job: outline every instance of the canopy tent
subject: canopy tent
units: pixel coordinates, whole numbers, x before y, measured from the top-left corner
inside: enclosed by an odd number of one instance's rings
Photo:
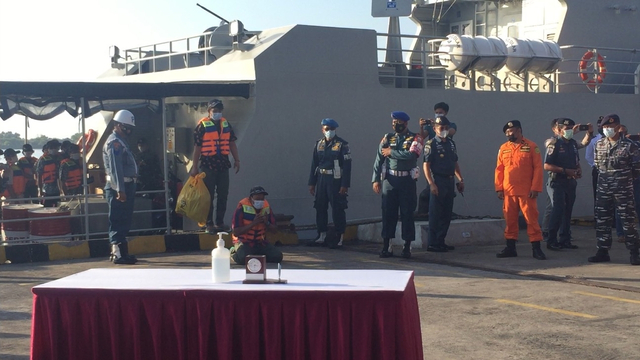
[[[22,82],[0,81],[0,118],[5,120],[16,114],[23,114],[33,119],[42,120],[50,119],[66,111],[75,118],[82,103],[85,118],[101,110],[117,110],[122,108],[125,101],[128,108],[144,106],[148,106],[152,109],[157,109],[160,100],[169,97],[207,96],[216,97],[238,97],[249,98],[251,85],[247,83],[155,83],[121,82],[116,83],[100,82]]]

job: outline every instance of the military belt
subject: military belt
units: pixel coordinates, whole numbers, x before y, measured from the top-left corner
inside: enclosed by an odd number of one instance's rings
[[[332,175],[333,173],[333,169],[318,169],[319,173],[321,174],[325,174]]]
[[[133,177],[123,177],[123,179],[125,183],[134,182],[135,180],[135,178]],[[106,175],[106,179],[107,181],[111,181],[111,176],[107,175]]]
[[[410,171],[403,171],[393,170],[389,169],[387,173],[393,176],[408,176],[410,175]]]

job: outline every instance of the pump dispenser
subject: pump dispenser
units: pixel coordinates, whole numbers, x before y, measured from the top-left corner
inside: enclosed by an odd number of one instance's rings
[[[225,242],[221,236],[229,234],[225,232],[218,232],[219,239],[217,241],[217,247],[212,250],[212,279],[214,283],[226,282],[230,281],[230,250],[225,248]]]

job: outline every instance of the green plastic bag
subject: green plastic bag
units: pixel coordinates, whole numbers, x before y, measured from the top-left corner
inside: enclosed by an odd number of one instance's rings
[[[211,203],[211,198],[208,190],[203,180],[207,176],[203,171],[194,177],[190,176],[183,187],[178,197],[176,207],[176,213],[183,215],[199,223],[206,223]]]

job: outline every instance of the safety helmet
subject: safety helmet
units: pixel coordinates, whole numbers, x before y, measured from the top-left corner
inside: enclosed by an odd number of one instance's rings
[[[135,126],[135,118],[133,114],[130,111],[126,110],[119,110],[115,115],[113,119],[113,120],[122,124],[131,126]]]

